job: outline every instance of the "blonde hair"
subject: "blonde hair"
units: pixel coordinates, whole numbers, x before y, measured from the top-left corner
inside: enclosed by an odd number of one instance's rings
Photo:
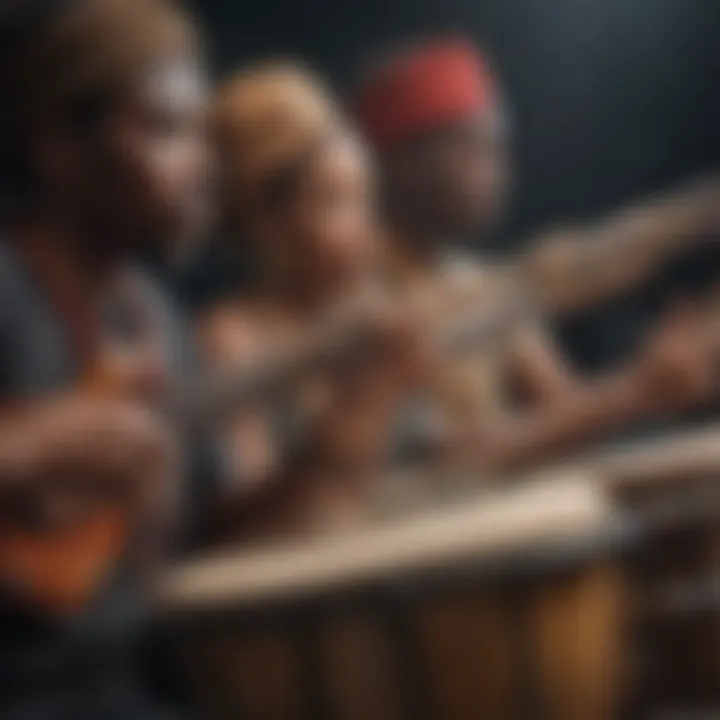
[[[287,62],[266,62],[241,71],[220,88],[211,106],[209,122],[211,137],[217,150],[224,220],[231,230],[239,229],[273,182],[284,173],[293,169],[316,148],[336,125],[340,110],[324,85],[315,74],[298,64]]]

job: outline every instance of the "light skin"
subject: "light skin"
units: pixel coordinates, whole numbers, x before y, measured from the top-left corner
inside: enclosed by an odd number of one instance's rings
[[[376,252],[373,206],[374,190],[364,150],[353,136],[338,129],[335,135],[327,139],[301,166],[291,187],[269,207],[258,207],[250,223],[250,230],[261,264],[261,280],[271,285],[271,292],[288,292],[296,298],[306,297],[308,305],[336,300],[365,279],[372,270]]]
[[[250,234],[261,261],[257,294],[219,305],[203,320],[201,331],[210,355],[219,366],[245,355],[261,355],[286,340],[309,331],[336,309],[362,292],[376,264],[373,191],[364,151],[350,134],[339,128],[302,167],[285,197],[257,211]],[[299,401],[304,410],[307,447],[315,457],[325,456],[326,473],[283,490],[276,488],[274,497],[258,512],[256,496],[252,502],[255,532],[292,528],[298,524],[315,527],[342,521],[344,509],[351,513],[361,505],[356,496],[382,460],[391,417],[406,389],[414,354],[412,330],[406,321],[385,308],[367,316],[378,350],[350,368],[321,374],[309,381]],[[272,469],[281,456],[276,440],[262,412],[238,417],[228,436],[228,446],[241,449],[246,465],[238,480],[272,487]],[[230,536],[248,527],[232,519],[228,522]]]

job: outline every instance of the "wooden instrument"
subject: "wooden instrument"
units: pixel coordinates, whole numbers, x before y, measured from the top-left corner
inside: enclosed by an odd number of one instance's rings
[[[93,593],[105,584],[110,569],[126,548],[130,509],[123,507],[103,507],[101,512],[91,514],[80,522],[60,525],[48,524],[34,512],[23,512],[19,518],[11,510],[0,519],[0,584],[13,600],[27,609],[52,616],[63,616],[83,607]],[[115,392],[115,384],[110,374],[104,371],[89,376],[81,385],[78,391],[108,395]]]
[[[63,614],[83,606],[94,590],[102,584],[117,557],[123,552],[128,535],[128,512],[126,508],[105,510],[84,522],[44,532],[5,520],[0,527],[0,582],[8,585],[40,608]],[[481,311],[461,319],[459,328],[441,328],[442,342],[449,349],[485,342],[497,336],[497,331],[514,324],[514,319],[536,313],[538,308],[552,310],[574,308],[640,281],[672,252],[687,243],[687,236],[669,233],[654,243],[640,243],[633,248],[610,246],[611,254],[631,252],[643,261],[629,264],[635,269],[618,279],[615,275],[595,274],[591,284],[583,273],[577,272],[578,262],[585,267],[598,265],[597,260],[608,257],[608,245],[600,243],[587,248],[563,240],[555,245],[559,252],[548,252],[553,262],[533,261],[546,250],[537,251],[509,268],[510,290],[499,303],[483,307]],[[358,335],[345,329],[322,335],[320,344],[314,336],[296,353],[272,359],[229,383],[227,378],[195,389],[171,405],[171,418],[182,417],[198,427],[204,425],[209,417],[230,409],[278,381],[288,383],[309,364],[316,366],[318,354],[351,355],[358,346]],[[110,381],[92,384],[91,392],[115,392],[112,373],[102,372],[100,376]],[[559,275],[571,279],[572,292],[557,293]]]
[[[720,426],[711,426],[588,455],[517,479],[516,484],[483,491],[402,517],[381,519],[359,530],[237,551],[190,562],[167,573],[159,598],[177,643],[177,657],[191,682],[200,717],[227,718],[451,718],[610,720],[615,717],[690,716],[698,708],[717,708],[720,687],[716,580],[719,561],[717,519],[720,506]]]
[[[208,718],[346,718],[376,720],[383,718],[492,719],[538,717],[598,720],[610,718],[617,701],[615,675],[621,671],[622,586],[609,558],[624,534],[593,477],[576,474],[525,487],[486,492],[475,500],[346,533],[254,549],[193,562],[167,574],[160,596],[181,646],[177,653],[194,682],[200,716]]]
[[[547,469],[544,473],[590,472],[599,478],[610,502],[631,521],[637,537],[631,552],[622,558],[623,578],[625,584],[627,643],[623,651],[626,668],[624,717],[645,717],[715,715],[720,704],[720,605],[717,588],[720,572],[720,425],[715,424],[597,453]]]
[[[625,562],[628,595],[632,597],[632,642],[626,654],[631,660],[632,704],[627,708],[629,717],[655,717],[663,715],[690,717],[694,714],[715,715],[720,704],[720,606],[717,589],[720,572],[720,426],[713,425],[669,437],[656,439],[638,447],[598,456],[593,465],[603,473],[613,501],[644,525],[644,538]]]
[[[129,538],[133,533],[133,517],[138,510],[117,499],[92,497],[88,502],[90,510],[80,519],[58,525],[33,522],[7,514],[0,521],[0,582],[19,603],[49,616],[65,616],[83,608],[108,579],[112,570],[127,548]],[[307,369],[326,359],[335,358],[350,351],[355,338],[349,326],[319,328],[316,335],[296,343],[283,356],[271,357],[253,367],[242,367],[231,373],[209,377],[169,392],[162,410],[181,433],[203,428],[210,422],[217,422],[238,405],[264,396],[279,389]],[[122,380],[109,364],[95,368],[81,384],[77,391],[102,396],[112,396],[124,392]]]

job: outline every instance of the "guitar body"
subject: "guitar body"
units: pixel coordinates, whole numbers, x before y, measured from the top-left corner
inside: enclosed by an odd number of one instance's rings
[[[60,619],[80,612],[107,581],[127,547],[131,528],[132,509],[124,503],[116,505],[104,502],[91,504],[81,516],[70,521],[47,527],[26,524],[8,517],[0,520],[0,586],[9,591],[13,600],[46,617]],[[114,372],[112,366],[102,365],[83,381],[77,391],[106,395],[122,392],[123,380],[121,375]]]
[[[127,542],[128,520],[126,512],[120,509],[104,508],[81,522],[57,529],[35,530],[7,524],[0,525],[0,577],[4,586],[25,605],[50,617],[64,617],[81,611],[97,591],[107,580],[113,568],[123,553]]]

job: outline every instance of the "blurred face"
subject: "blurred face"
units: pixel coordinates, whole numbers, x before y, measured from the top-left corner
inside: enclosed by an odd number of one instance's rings
[[[157,68],[130,94],[118,112],[111,117],[106,138],[106,154],[95,170],[104,174],[106,181],[97,180],[97,186],[103,188],[103,197],[95,197],[102,212],[126,231],[137,251],[164,258],[179,251],[201,232],[207,221],[207,187],[209,158],[204,135],[205,80],[196,62],[188,56]]]
[[[499,113],[490,112],[463,120],[403,149],[390,161],[389,178],[396,195],[403,204],[406,213],[411,214],[416,222],[443,236],[464,236],[486,232],[494,227],[503,211],[509,182],[509,166],[507,129]]]
[[[204,129],[205,81],[196,59],[190,56],[176,58],[153,69],[133,87],[108,103],[92,99],[58,117],[46,117],[38,133],[35,154],[40,193],[46,203],[91,230],[92,249],[99,252],[133,252],[164,261],[182,249],[203,229],[207,219],[208,158]]]
[[[281,226],[276,235],[282,246],[276,250],[297,271],[303,272],[306,277],[330,284],[346,284],[362,278],[372,267],[376,234],[373,195],[370,173],[364,149],[354,138],[346,134],[339,134],[329,140],[313,157],[299,179],[288,203],[286,212],[280,215]]]

